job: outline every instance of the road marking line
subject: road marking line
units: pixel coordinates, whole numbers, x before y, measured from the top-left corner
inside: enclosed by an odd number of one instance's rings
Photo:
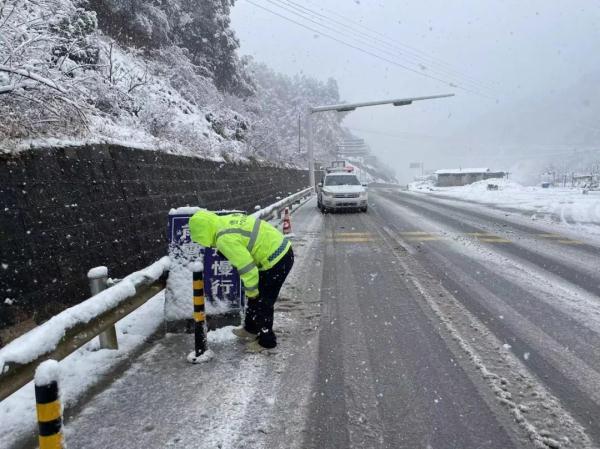
[[[348,237],[344,238],[338,238],[328,239],[328,241],[336,243],[362,243],[374,241],[375,239],[367,237],[356,237],[354,238]]]
[[[500,236],[490,233],[474,232],[466,233],[466,235],[474,237],[480,242],[485,243],[511,243],[511,241],[504,238]]]
[[[344,232],[342,233],[334,233],[335,238],[336,237],[369,237],[373,235],[371,233],[355,232]]]
[[[419,236],[407,237],[406,241],[435,241],[442,240],[442,238],[443,237],[430,235],[431,236]]]
[[[478,241],[486,243],[511,243],[511,241],[509,240],[504,239],[500,237],[490,237],[486,238],[482,237],[477,239],[479,240]]]
[[[547,239],[553,239],[555,242],[567,245],[581,245],[586,243],[576,240],[574,240],[570,239],[558,234],[539,234],[539,237]]]
[[[405,231],[403,232],[399,232],[399,234],[409,236],[430,235],[430,233],[429,232],[417,231]]]

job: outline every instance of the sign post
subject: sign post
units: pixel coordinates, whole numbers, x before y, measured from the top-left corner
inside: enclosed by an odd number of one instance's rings
[[[421,169],[421,176],[425,175],[424,174],[424,163],[422,162],[413,162],[409,164],[409,169]]]

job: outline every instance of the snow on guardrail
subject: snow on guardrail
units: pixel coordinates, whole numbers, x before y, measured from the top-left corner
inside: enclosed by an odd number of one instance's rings
[[[273,213],[283,209],[307,196],[312,193],[313,189],[314,188],[310,187],[289,196],[265,208],[259,210],[252,214],[253,217],[258,218],[264,219],[270,217]]]
[[[149,283],[158,280],[169,267],[169,258],[165,256],[145,269],[132,273],[117,284],[91,298],[60,313],[44,323],[9,343],[4,347],[0,349],[0,373],[5,373],[6,364],[12,362],[21,364],[30,362],[39,356],[53,350],[64,335],[67,330],[79,324],[84,324],[108,310],[117,306],[124,300],[136,294],[136,287],[145,282]]]
[[[79,304],[63,311],[46,322],[19,337],[0,349],[0,379],[12,374],[10,370],[17,370],[24,365],[31,363],[53,352],[65,337],[70,330],[89,323],[103,314],[118,307],[127,300],[135,295],[138,288],[158,281],[169,268],[170,262],[169,257],[164,257],[145,269],[132,273],[117,284]]]
[[[290,195],[264,208],[262,208],[251,214],[252,217],[263,219],[284,208],[289,206],[294,203],[307,196],[314,190],[310,187]],[[195,206],[184,206],[176,208],[172,208],[169,213],[170,215],[183,214],[187,214],[191,215],[203,209],[203,208]],[[235,212],[239,212],[243,213],[243,211],[231,210],[218,211],[212,211],[216,213],[225,212],[230,213]]]

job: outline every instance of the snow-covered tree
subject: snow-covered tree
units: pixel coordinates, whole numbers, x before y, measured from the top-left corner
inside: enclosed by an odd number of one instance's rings
[[[274,72],[265,65],[249,61],[248,66],[256,85],[256,94],[253,98],[253,102],[244,104],[244,112],[252,117],[257,126],[251,126],[246,140],[251,152],[257,154],[280,154],[288,160],[302,161],[306,159],[307,114],[308,106],[313,105],[339,103],[340,99],[336,81],[332,79],[325,82],[303,75],[291,77]],[[342,139],[344,132],[340,125],[345,114],[332,112],[313,115],[315,154],[326,159],[333,157],[337,143]]]
[[[252,81],[245,75],[244,65],[237,54],[239,42],[230,26],[230,9],[233,4],[233,0],[180,0],[160,1],[138,0],[90,0],[88,6],[97,12],[103,29],[118,40],[123,45],[132,45],[149,51],[164,48],[171,48],[175,45],[187,50],[187,56],[196,68],[199,74],[211,78],[219,90],[241,96],[247,96],[253,93]]]
[[[247,57],[240,58],[237,54],[239,44],[230,26],[229,12],[233,2],[226,0],[169,0],[4,0],[0,7],[0,147],[9,148],[26,139],[53,137],[75,139],[119,138],[173,151],[231,158],[250,157],[303,164],[306,160],[306,112],[309,105],[340,102],[337,83],[331,79],[324,82],[302,75],[291,77],[277,73]],[[340,126],[343,114],[329,113],[314,116],[315,154],[325,160],[332,159],[336,143],[345,135]]]
[[[57,128],[68,129],[74,134],[83,131],[86,125],[84,110],[86,105],[78,71],[96,63],[99,51],[90,38],[96,31],[95,14],[75,7],[68,1],[42,0],[31,2],[20,0],[5,0],[0,6],[0,115],[4,118],[0,123],[0,137],[11,137],[16,138],[47,133]]]

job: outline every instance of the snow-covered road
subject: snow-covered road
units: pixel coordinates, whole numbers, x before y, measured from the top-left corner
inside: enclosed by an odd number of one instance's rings
[[[600,343],[600,247],[595,236],[560,224],[532,221],[518,214],[500,213],[485,207],[443,200],[423,195],[404,193],[389,189],[377,194],[375,213],[413,257],[423,271],[421,279],[429,277],[444,290],[434,308],[441,319],[471,345],[479,360],[487,364],[488,369],[506,380],[507,389],[519,409],[527,410],[525,416],[543,437],[547,432],[557,441],[568,437],[573,447],[586,447],[582,440],[576,445],[570,432],[580,426],[597,447],[600,436],[600,429],[595,418],[600,411],[600,354],[597,349]],[[539,388],[534,400],[528,389]],[[495,342],[486,348],[486,341]],[[431,284],[427,290],[436,291]]]
[[[293,215],[297,263],[276,307],[276,329],[281,337],[277,353],[269,356],[246,354],[227,328],[209,333],[210,345],[217,357],[207,364],[191,365],[184,361],[193,344],[191,335],[169,335],[148,348],[119,378],[79,409],[67,413],[66,437],[70,447],[77,448],[280,448],[462,448],[599,448],[600,380],[600,246],[596,238],[557,223],[534,221],[524,215],[382,187],[371,189],[369,214],[319,214],[312,200]]]

